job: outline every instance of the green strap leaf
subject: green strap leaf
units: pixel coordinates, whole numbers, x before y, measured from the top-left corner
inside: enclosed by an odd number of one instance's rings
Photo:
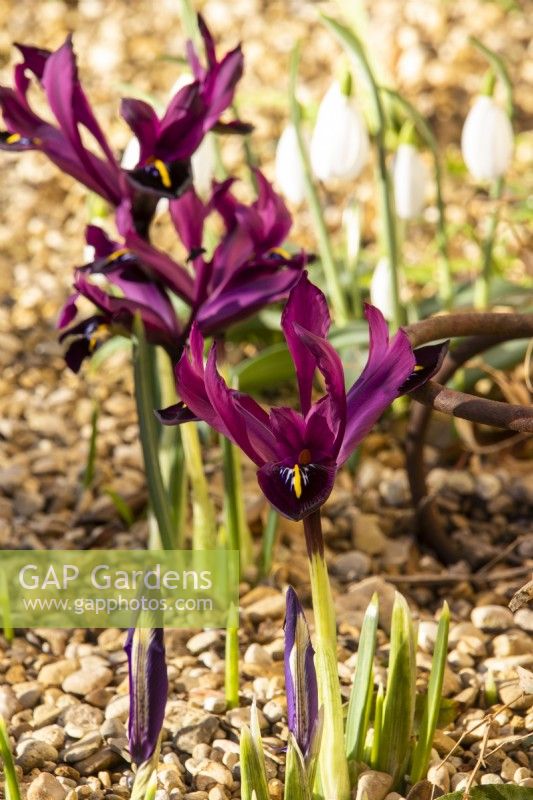
[[[174,541],[174,532],[172,516],[168,497],[162,477],[159,458],[159,434],[154,412],[156,406],[153,391],[154,384],[152,379],[153,369],[150,359],[143,323],[139,315],[135,316],[133,327],[136,339],[134,351],[134,369],[135,395],[138,415],[140,436],[144,459],[148,491],[152,508],[157,521],[161,542],[163,549],[173,549]]]
[[[6,800],[20,800],[21,796],[10,745],[9,736],[4,718],[0,714],[0,753],[3,763],[3,768],[5,781],[5,785],[4,789]]]
[[[346,751],[348,760],[362,761],[368,725],[368,717],[367,710],[369,706],[368,697],[373,691],[373,663],[376,645],[376,640],[379,610],[379,602],[377,594],[374,594],[365,614],[360,636],[356,669],[349,703],[346,727]]]

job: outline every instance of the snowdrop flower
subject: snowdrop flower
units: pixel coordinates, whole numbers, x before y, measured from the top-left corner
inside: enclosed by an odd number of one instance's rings
[[[199,196],[205,199],[210,194],[212,187],[212,182],[215,176],[216,162],[216,155],[215,146],[212,135],[208,134],[204,138],[196,151],[191,158],[192,171],[194,188]]]
[[[282,194],[292,203],[296,205],[302,202],[305,196],[305,176],[298,146],[296,131],[293,125],[287,125],[283,131],[277,145],[275,160],[275,181]]]
[[[338,82],[333,82],[320,104],[316,122],[311,141],[310,156],[313,171],[317,178],[326,181],[332,178],[354,179],[359,175],[367,160],[369,151],[368,134],[362,116],[351,98],[342,91]]]
[[[391,287],[392,278],[390,260],[385,257],[381,257],[378,261],[373,273],[370,286],[370,298],[372,305],[377,307],[381,312],[387,321],[391,321],[394,316],[394,305]]]
[[[418,217],[424,208],[425,197],[428,180],[428,172],[426,166],[414,144],[401,142],[396,153],[393,166],[393,180],[396,214],[400,219],[409,220]]]
[[[481,95],[475,101],[466,118],[462,132],[461,143],[463,158],[469,171],[475,179],[481,181],[485,180],[490,181],[497,180],[503,176],[511,163],[513,148],[513,132],[511,122],[508,115],[494,100],[491,96]]]

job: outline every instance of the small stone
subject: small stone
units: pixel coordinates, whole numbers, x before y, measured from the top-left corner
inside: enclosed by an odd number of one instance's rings
[[[379,485],[379,492],[382,498],[387,505],[395,507],[400,507],[406,505],[409,501],[410,496],[407,476],[404,471],[397,471],[392,476],[381,481]]]
[[[418,631],[418,643],[421,649],[428,653],[432,653],[435,644],[438,628],[438,624],[431,620],[423,620],[419,622]]]
[[[203,631],[191,637],[187,643],[187,648],[193,655],[197,655],[221,642],[220,632],[214,630],[206,630],[208,631]]]
[[[501,766],[500,773],[502,778],[507,781],[512,781],[515,773],[519,767],[519,765],[509,757],[506,757],[503,762]]]
[[[123,722],[127,720],[129,713],[129,708],[130,704],[129,699],[129,695],[126,694],[115,698],[108,704],[105,710],[105,719],[111,719],[116,718]]]
[[[339,555],[334,560],[332,566],[332,571],[341,581],[348,582],[360,580],[370,573],[371,563],[371,558],[365,553],[354,550]]]
[[[0,714],[7,721],[11,720],[12,716],[16,713],[20,711],[22,707],[15,693],[11,687],[3,684],[0,688]]]
[[[18,684],[13,687],[14,691],[21,706],[25,709],[29,709],[35,707],[41,698],[42,694],[42,686],[35,681],[25,681],[25,682]]]
[[[513,776],[513,780],[515,783],[519,783],[522,781],[531,777],[531,770],[526,767],[519,767],[516,771]]]
[[[499,784],[503,784],[504,782],[500,775],[493,773],[487,773],[482,775],[480,779],[480,784],[483,785]]]
[[[46,772],[42,772],[38,777],[33,780],[28,789],[27,794],[27,800],[64,800],[68,792],[56,777]]]
[[[227,800],[227,795],[223,788],[223,787],[216,785],[209,790],[208,796],[209,800]]]
[[[479,606],[473,609],[471,614],[471,618],[474,625],[481,630],[491,632],[505,631],[513,626],[514,622],[513,615],[509,609],[505,607],[496,605],[487,605],[485,606]]]
[[[86,735],[81,739],[65,749],[64,758],[66,763],[77,763],[87,758],[98,751],[102,746],[102,738],[99,732],[97,733],[91,733]]]
[[[272,657],[260,644],[252,643],[247,649],[244,655],[244,663],[249,664],[255,664],[261,666],[270,666],[272,663]]]
[[[527,608],[521,608],[515,613],[514,617],[514,621],[517,626],[523,630],[533,634],[533,609]]]
[[[498,496],[501,491],[502,487],[501,481],[497,476],[490,473],[484,473],[477,476],[475,480],[475,494],[485,500],[491,500]]]
[[[120,738],[125,736],[126,732],[124,724],[118,719],[114,718],[105,720],[100,727],[100,732],[103,738]]]
[[[521,631],[517,631],[506,634],[501,634],[493,639],[492,644],[493,654],[497,657],[503,657],[517,655],[528,654],[533,653],[533,641],[530,636]]]
[[[285,613],[285,596],[281,593],[270,594],[255,602],[250,605],[243,610],[243,616],[248,616],[252,623],[257,623],[267,619],[281,619]]]
[[[234,728],[241,730],[244,725],[250,726],[250,721],[251,707],[249,706],[232,709],[228,711],[226,716],[229,724]],[[263,731],[268,729],[269,725],[263,713],[260,709],[257,709],[257,713],[260,729]]]
[[[264,715],[269,722],[273,723],[279,722],[282,718],[284,714],[284,709],[282,705],[274,700],[270,700],[264,705],[262,710]]]
[[[59,750],[63,746],[65,739],[65,731],[61,726],[54,724],[52,725],[48,725],[36,730],[32,734],[32,738],[49,744]]]
[[[516,710],[527,711],[533,704],[533,695],[528,694],[524,694],[517,680],[516,682],[506,683],[499,686],[499,692],[500,698],[503,704],[508,705],[511,709]]]
[[[225,712],[227,708],[227,703],[225,697],[222,695],[209,695],[205,697],[203,704],[204,711],[220,714]]]
[[[372,770],[365,770],[360,775],[357,785],[356,800],[383,800],[388,793],[392,785],[392,777],[386,773]]]
[[[202,743],[210,744],[219,726],[218,718],[199,709],[193,708],[183,701],[170,701],[167,706],[165,721],[165,725],[174,735],[174,740],[178,749],[192,755],[193,750],[196,745]]]
[[[17,755],[16,762],[22,769],[24,773],[29,772],[34,769],[41,769],[47,761],[57,762],[58,757],[58,753],[57,749],[47,743],[32,739],[28,739],[18,743],[16,750]]]
[[[439,765],[437,766],[431,766],[428,771],[427,777],[430,782],[441,789],[446,794],[450,788],[450,775],[445,765]]]
[[[79,670],[68,675],[62,683],[62,688],[64,692],[84,696],[93,690],[106,687],[111,681],[113,677],[112,671],[106,667],[97,667],[90,670]]]
[[[196,787],[200,790],[208,790],[215,784],[225,786],[230,790],[233,786],[233,777],[231,771],[222,763],[206,759],[202,764],[196,776]]]
[[[520,781],[519,786],[529,788],[533,788],[533,779],[531,776],[530,778],[522,779],[524,780]]]
[[[87,733],[98,729],[103,722],[104,716],[101,710],[83,703],[77,703],[68,707],[63,713],[61,719],[65,727],[66,734],[74,738],[79,739]]]
[[[105,747],[99,749],[96,753],[81,761],[76,763],[76,767],[80,774],[85,776],[94,774],[101,770],[107,770],[115,766],[121,762],[121,756],[114,750],[109,747]]]
[[[457,791],[463,790],[467,787],[469,780],[472,777],[467,773],[462,772],[458,772],[451,776],[451,786],[452,790]],[[474,786],[478,784],[475,778],[471,785]]]
[[[368,556],[379,555],[383,553],[387,548],[388,540],[382,531],[380,525],[379,516],[375,514],[367,514],[359,512],[355,514],[352,531],[352,542],[355,548]]]

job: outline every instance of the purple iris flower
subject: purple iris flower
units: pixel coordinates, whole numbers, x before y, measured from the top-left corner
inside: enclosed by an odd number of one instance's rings
[[[282,328],[295,366],[300,398],[300,411],[285,407],[272,408],[268,414],[252,397],[228,388],[217,369],[216,345],[212,346],[206,366],[203,359],[204,341],[197,325],[191,331],[189,352],[184,352],[176,368],[177,386],[182,402],[158,413],[163,424],[177,424],[195,417],[204,420],[239,446],[258,467],[257,478],[262,491],[275,509],[290,519],[300,520],[319,508],[331,494],[337,470],[348,458],[392,401],[400,395],[421,385],[437,371],[446,351],[446,345],[434,345],[413,350],[406,333],[401,329],[390,339],[386,322],[377,308],[367,304],[365,311],[370,331],[370,345],[367,363],[360,377],[346,393],[343,368],[338,355],[326,338],[330,323],[326,299],[320,290],[309,282],[305,271],[291,292],[282,317]],[[317,369],[324,379],[326,393],[316,402],[312,401],[313,380]]]
[[[194,76],[194,81],[180,89],[171,100],[163,116],[159,118],[151,105],[139,99],[127,98],[122,101],[121,108],[122,115],[139,141],[140,149],[139,163],[136,168],[127,172],[129,180],[138,188],[172,198],[180,196],[190,185],[192,178],[190,158],[201,142],[205,134],[214,128],[218,131],[245,133],[252,129],[237,119],[227,124],[220,122],[220,117],[232,102],[236,85],[243,73],[243,57],[240,45],[217,61],[213,39],[203,20],[199,15],[198,19],[207,60],[207,68],[202,67],[191,43],[187,46],[189,62]]]
[[[17,44],[24,60],[16,66],[14,72],[14,88],[0,87],[0,105],[7,131],[0,133],[0,149],[11,150],[39,150],[46,154],[59,168],[114,205],[118,205],[124,196],[128,194],[127,182],[106,141],[79,82],[75,57],[70,35],[61,47],[55,52]],[[57,126],[46,121],[32,110],[27,97],[32,75],[44,90],[50,108],[57,121]],[[83,144],[81,134],[82,127],[88,132],[98,147],[101,155],[96,155]]]
[[[177,197],[191,184],[190,158],[210,129],[241,133],[250,131],[251,127],[237,120],[224,124],[219,118],[232,102],[236,85],[242,74],[243,66],[242,51],[237,47],[217,62],[212,38],[204,22],[199,19],[207,60],[207,68],[202,67],[192,45],[188,44],[188,54],[195,80],[174,95],[161,120],[149,104],[137,99],[124,99],[121,108],[122,115],[140,141],[140,160],[136,170],[123,171],[114,156],[96,119],[81,86],[70,35],[59,49],[53,52],[29,46],[17,45],[24,60],[14,68],[14,88],[0,87],[0,106],[6,128],[0,135],[0,149],[19,151],[32,149],[42,151],[61,169],[115,206],[132,195],[132,187],[162,196]],[[32,110],[27,96],[32,76],[44,90],[48,104],[57,124],[49,123]],[[82,142],[82,128],[90,134],[99,151],[98,156]]]
[[[130,709],[128,727],[129,748],[133,763],[139,765],[151,759],[157,747],[164,719],[168,690],[168,680],[165,659],[164,636],[162,628],[129,628],[125,648],[128,658]]]
[[[68,365],[75,373],[79,371],[82,361],[96,350],[113,333],[130,334],[132,329],[135,314],[139,313],[143,321],[147,336],[150,342],[164,346],[171,357],[178,357],[180,350],[179,343],[183,335],[183,331],[171,301],[164,286],[142,268],[137,258],[129,251],[107,237],[104,231],[96,226],[88,226],[86,234],[87,243],[95,249],[96,261],[75,271],[74,293],[70,296],[62,310],[58,323],[59,328],[66,328],[78,314],[77,302],[81,295],[91,301],[99,311],[61,334],[60,341],[67,339],[72,340],[64,356]],[[120,290],[122,296],[110,293],[89,280],[89,276],[96,273],[104,274],[108,283]],[[172,288],[190,302],[185,272],[179,284]]]
[[[302,607],[294,589],[289,585],[286,595],[285,639],[284,662],[289,731],[293,734],[305,760],[311,754],[319,725],[318,693],[316,672],[314,664],[314,650],[311,643],[308,627]]]

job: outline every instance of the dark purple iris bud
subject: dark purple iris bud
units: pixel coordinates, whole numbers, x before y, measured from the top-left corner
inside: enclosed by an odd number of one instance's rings
[[[28,46],[16,45],[24,58],[14,69],[14,88],[0,87],[0,106],[6,128],[0,135],[0,149],[17,151],[33,149],[41,151],[62,170],[114,205],[118,205],[124,196],[129,194],[127,183],[86,98],[78,78],[77,66],[70,35],[61,47],[53,52]],[[55,118],[56,125],[47,121],[32,110],[27,94],[32,79],[36,80],[44,91],[50,110]],[[98,155],[85,147],[82,140],[81,129],[89,133],[99,149]]]
[[[268,412],[251,397],[228,387],[217,370],[215,346],[211,349],[206,366],[203,360],[204,340],[197,325],[191,332],[189,350],[184,352],[176,368],[176,377],[182,402],[159,416],[163,424],[179,424],[194,415],[228,437],[243,450],[258,467],[257,476],[261,489],[274,508],[289,519],[300,520],[319,508],[327,499],[332,490],[337,470],[349,457],[391,403],[403,392],[413,390],[429,379],[440,367],[447,344],[421,348],[413,351],[407,334],[401,329],[390,339],[385,318],[378,309],[370,305],[365,307],[370,336],[368,360],[362,374],[349,390],[345,391],[344,372],[340,358],[327,339],[330,322],[328,307],[323,293],[311,283],[304,272],[291,292],[282,316],[282,329],[295,366],[300,398],[300,411],[285,407],[273,408]],[[322,376],[325,392],[319,400],[313,402],[312,391],[316,371]]]
[[[128,659],[130,707],[128,726],[129,746],[132,762],[138,766],[150,760],[157,748],[163,724],[168,691],[168,685],[163,632],[162,628],[130,628],[125,646]]]
[[[243,73],[243,58],[240,46],[226,54],[218,61],[215,53],[214,42],[203,20],[199,16],[199,23],[207,59],[207,67],[202,66],[192,44],[188,43],[188,56],[194,77],[193,81],[175,93],[161,119],[147,102],[133,98],[123,99],[120,112],[138,139],[140,147],[139,164],[133,169],[127,171],[128,179],[136,188],[170,198],[179,198],[192,184],[191,157],[200,144],[205,134],[214,129],[220,132],[248,133],[251,128],[238,120],[225,124],[219,118],[232,103],[236,86]]]
[[[311,643],[308,627],[302,607],[294,589],[289,586],[286,594],[285,639],[284,662],[288,720],[289,731],[293,734],[303,756],[307,758],[313,749],[313,740],[317,732],[319,719],[317,678],[314,662],[314,650]]]

